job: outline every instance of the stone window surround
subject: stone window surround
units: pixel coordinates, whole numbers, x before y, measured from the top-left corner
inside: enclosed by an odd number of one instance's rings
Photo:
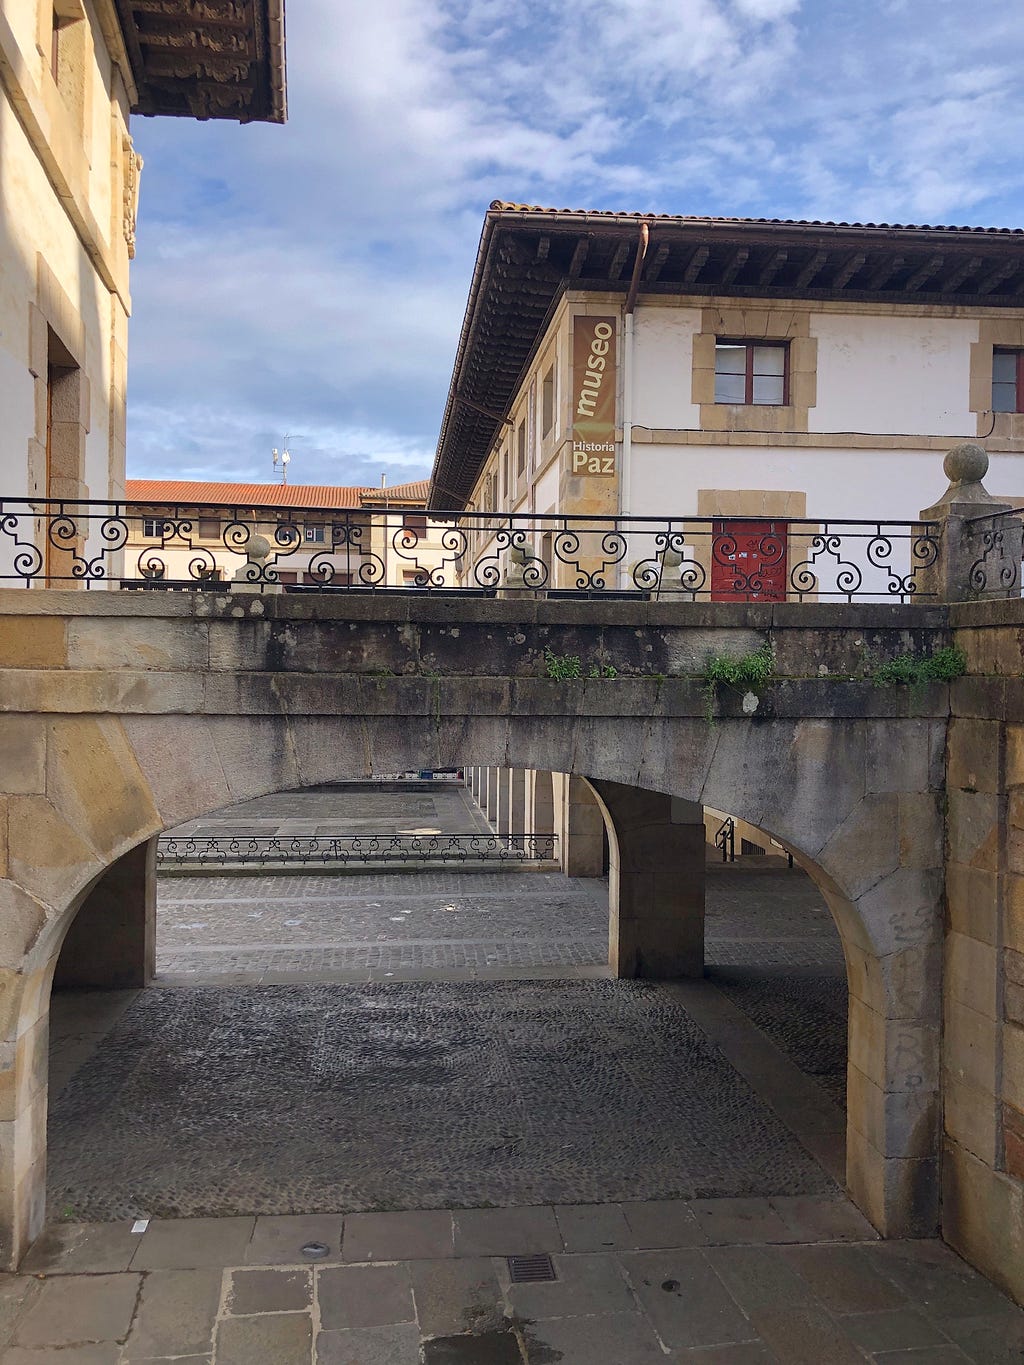
[[[37,301],[29,306],[29,371],[34,379],[35,433],[28,442],[29,494],[45,498],[50,490],[56,496],[71,499],[88,498],[88,488],[85,482],[85,440],[90,428],[90,383],[82,367],[85,350],[85,325],[79,313],[40,253],[37,257]],[[54,414],[51,447],[57,458],[55,471],[47,470],[47,437],[50,367],[57,353],[58,362],[71,372],[74,380],[61,388],[59,411]]]
[[[977,437],[984,439],[990,437],[1003,440],[1024,440],[1024,413],[992,412],[992,385],[993,353],[996,348],[1024,349],[1024,318],[979,318],[979,340],[970,347],[969,410],[977,414]]]
[[[817,339],[810,335],[811,314],[808,310],[737,305],[721,305],[701,308],[701,331],[693,335],[691,401],[699,407],[701,429],[713,431],[743,431],[808,432],[808,411],[816,404]],[[789,357],[789,402],[784,405],[724,404],[715,402],[715,351],[718,340],[723,338],[752,342],[787,342]]]

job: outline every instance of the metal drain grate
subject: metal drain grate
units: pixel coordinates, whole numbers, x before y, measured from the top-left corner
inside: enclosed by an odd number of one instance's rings
[[[511,1281],[515,1283],[526,1283],[556,1281],[557,1277],[550,1254],[516,1255],[507,1257]]]

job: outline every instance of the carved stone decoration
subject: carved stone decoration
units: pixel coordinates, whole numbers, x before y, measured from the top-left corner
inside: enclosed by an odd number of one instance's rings
[[[127,247],[129,259],[134,259],[136,227],[139,198],[140,177],[144,162],[142,157],[135,151],[131,137],[126,135],[122,142],[123,164],[123,231]]]

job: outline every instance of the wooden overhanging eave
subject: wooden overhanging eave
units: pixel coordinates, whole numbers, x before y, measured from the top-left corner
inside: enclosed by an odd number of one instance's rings
[[[548,211],[493,207],[485,219],[431,479],[428,507],[438,510],[464,507],[534,357],[555,307],[566,289],[625,294],[632,276],[642,221],[648,224],[649,239],[639,275],[639,296],[870,302],[902,305],[1017,307],[1024,305],[1024,234],[1017,231],[674,218]]]

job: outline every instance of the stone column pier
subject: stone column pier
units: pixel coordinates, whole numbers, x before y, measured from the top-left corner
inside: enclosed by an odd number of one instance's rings
[[[654,979],[700,976],[704,973],[705,836],[702,804],[610,782],[592,783],[606,809],[615,833],[610,842],[609,899],[610,907],[610,964],[619,978],[640,977]]]

